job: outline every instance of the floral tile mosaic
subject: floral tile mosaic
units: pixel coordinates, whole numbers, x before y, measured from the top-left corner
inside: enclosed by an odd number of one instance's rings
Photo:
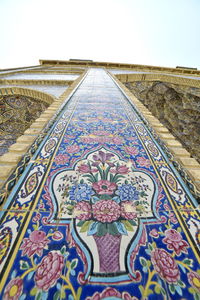
[[[187,188],[128,100],[110,76],[103,69],[91,69],[70,99],[34,156],[4,205],[3,222],[11,212],[19,212],[26,217],[19,219],[17,215],[12,218],[18,222],[20,229],[13,234],[11,225],[10,243],[1,242],[1,257],[4,270],[1,274],[1,289],[3,299],[78,299],[96,300],[105,299],[122,299],[127,300],[152,299],[199,299],[200,284],[199,259],[199,212],[196,201]],[[2,230],[1,241],[5,238]]]

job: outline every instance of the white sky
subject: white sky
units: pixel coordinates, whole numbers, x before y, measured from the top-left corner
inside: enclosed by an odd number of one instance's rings
[[[51,59],[66,60],[70,58],[91,59],[97,61],[119,62],[163,66],[176,67],[177,65],[200,68],[200,0],[75,0],[0,0],[0,69],[6,68],[39,65],[39,59]]]

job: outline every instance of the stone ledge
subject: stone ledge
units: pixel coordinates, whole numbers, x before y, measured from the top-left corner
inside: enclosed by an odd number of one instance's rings
[[[19,143],[25,143],[26,144],[31,143],[35,140],[35,136],[27,135],[23,135],[21,136],[18,138],[17,138],[16,142]]]
[[[4,180],[8,178],[11,174],[13,170],[14,170],[16,166],[12,165],[0,165],[0,180]]]
[[[1,164],[10,165],[15,165],[20,161],[21,157],[21,155],[17,153],[6,153],[0,157],[0,166]]]
[[[9,152],[10,153],[12,152],[17,153],[23,153],[27,151],[30,146],[29,142],[28,144],[15,143],[15,145],[14,143],[11,147],[10,145]]]

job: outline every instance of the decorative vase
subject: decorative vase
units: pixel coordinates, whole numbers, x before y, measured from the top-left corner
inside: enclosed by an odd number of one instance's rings
[[[100,268],[100,272],[112,273],[115,272],[120,271],[120,264],[119,259],[120,253],[121,235],[112,235],[108,233],[106,235],[100,236],[95,235],[93,236],[97,246],[99,257]]]

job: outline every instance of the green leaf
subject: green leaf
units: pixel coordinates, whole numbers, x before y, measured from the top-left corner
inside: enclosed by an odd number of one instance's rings
[[[172,294],[175,294],[175,289],[174,284],[169,284],[169,289]]]
[[[200,300],[200,294],[198,293],[199,294],[195,293],[194,295],[194,299],[196,300]]]
[[[78,263],[78,259],[76,258],[72,260],[71,263],[70,267],[71,269],[75,269]]]
[[[183,260],[183,263],[191,267],[193,267],[193,261],[194,260],[190,259],[187,258]]]
[[[60,298],[60,291],[58,291],[54,294],[53,299],[54,300],[59,300]]]
[[[165,297],[166,293],[165,289],[161,287],[161,291],[162,295],[164,295]]]
[[[61,250],[60,251],[62,255],[64,255],[66,251],[66,246],[62,246]]]
[[[128,220],[128,221],[131,225],[135,226],[139,225],[135,222],[137,221],[132,220]]]
[[[150,267],[151,265],[151,261],[149,259],[147,262],[147,266]]]
[[[177,282],[180,287],[185,288],[185,286],[184,282],[183,282],[180,280],[177,281]]]
[[[22,260],[20,260],[20,268],[21,270],[25,270],[29,269],[29,265],[28,262],[26,262]]]
[[[32,296],[35,296],[37,293],[38,289],[35,287],[33,287],[30,292],[31,297]]]
[[[178,227],[177,230],[179,233],[182,231],[181,227]]]
[[[126,230],[130,231],[134,231],[132,224],[127,220],[122,220],[121,222],[123,223],[126,229]]]
[[[160,294],[161,292],[161,286],[160,285],[156,285],[154,289],[154,290],[156,294]]]
[[[153,241],[152,245],[154,249],[157,247],[156,243],[154,242]]]
[[[85,222],[84,220],[80,220],[77,224],[78,227],[82,227]]]
[[[83,232],[81,233],[88,231],[88,229],[90,225],[93,221],[89,220],[91,221],[85,221],[85,222],[81,228],[80,232]]]
[[[152,250],[154,249],[151,243],[148,243],[148,247],[150,251],[154,251]]]
[[[197,272],[200,276],[200,269],[198,269]]]
[[[119,232],[116,225],[113,223],[109,223],[111,224],[107,224],[107,230],[109,234],[114,235],[119,235]]]
[[[150,296],[148,295],[153,294],[153,290],[152,289],[148,289],[147,292],[147,296]]]
[[[139,289],[141,293],[142,297],[144,293],[144,287],[141,285],[139,285]]]
[[[43,292],[39,291],[36,296],[35,299],[38,300],[42,300],[42,293]]]
[[[67,205],[67,209],[71,211],[75,208],[74,207],[73,205]]]
[[[37,224],[33,224],[33,229],[35,230],[39,229],[38,228]]]
[[[83,184],[84,182],[84,180],[82,178],[80,181],[80,184]]]
[[[107,227],[105,223],[100,223],[98,226],[97,232],[96,235],[99,236],[104,236],[108,231],[107,232]]]
[[[61,299],[66,299],[66,294],[64,289],[62,287],[61,292]]]
[[[79,300],[82,292],[82,287],[79,287],[77,291],[77,298],[75,299]]]
[[[196,290],[192,287],[191,287],[188,289],[191,294],[195,294],[196,292]]]
[[[141,264],[143,267],[147,267],[147,261],[144,257],[140,257],[139,259]]]

